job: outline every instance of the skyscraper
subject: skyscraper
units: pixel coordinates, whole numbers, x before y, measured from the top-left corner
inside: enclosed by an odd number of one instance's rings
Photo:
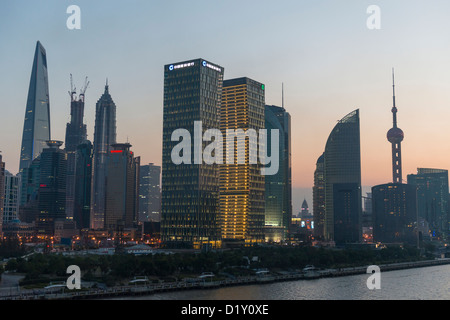
[[[91,229],[104,229],[105,202],[106,165],[107,157],[111,150],[111,145],[116,143],[116,106],[109,92],[109,88],[108,83],[106,83],[104,92],[96,104],[96,110],[93,149],[94,150],[93,163],[93,170],[91,205]]]
[[[217,164],[207,164],[202,161],[201,152],[206,143],[200,141],[204,131],[210,128],[219,129],[220,123],[220,110],[224,68],[202,59],[188,61],[166,65],[164,69],[164,105],[163,128],[162,191],[161,226],[161,237],[166,246],[185,247],[220,246],[220,236],[217,222],[219,206],[219,171]],[[185,133],[198,143],[194,144],[198,149],[193,146],[184,151],[187,159],[192,154],[197,156],[181,164],[175,164],[172,159],[172,151],[179,142],[171,140],[176,129],[183,129]],[[195,130],[196,124],[201,122],[202,127]],[[187,143],[191,146],[191,140]]]
[[[280,164],[278,172],[274,175],[269,175],[265,176],[265,221],[266,239],[268,239],[268,233],[270,230],[275,231],[277,227],[281,232],[276,238],[283,241],[286,238],[292,216],[292,196],[291,141],[291,118],[289,113],[282,107],[265,105],[265,127],[268,131],[267,132],[268,137],[267,141],[268,145],[267,149],[271,151],[271,130],[275,129],[279,131],[279,160]]]
[[[49,140],[47,143],[48,147],[44,149],[40,156],[40,174],[38,200],[38,214],[36,222],[36,227],[38,234],[50,236],[54,234],[55,220],[64,220],[66,217],[65,203],[66,199],[66,182],[67,156],[64,150],[60,149],[63,141]]]
[[[152,163],[140,166],[139,193],[139,221],[142,222],[156,221],[159,222],[161,218],[160,216],[161,212],[161,189],[160,185],[161,175],[161,167]]]
[[[316,163],[316,168],[314,174],[313,199],[313,205],[314,227],[314,235],[317,239],[324,239],[325,208],[325,189],[324,166],[324,153],[318,159]]]
[[[417,238],[415,231],[417,218],[416,201],[416,190],[415,186],[401,183],[390,183],[379,185],[372,187],[373,233],[373,241],[385,243],[407,243],[414,246],[417,242]]]
[[[324,232],[325,240],[329,241],[333,241],[337,244],[353,242],[359,242],[361,239],[361,218],[362,210],[361,187],[361,166],[360,141],[359,110],[355,110],[347,115],[339,121],[330,134],[326,144],[324,155],[325,202]]]
[[[230,164],[226,162],[220,165],[220,224],[222,240],[229,244],[250,244],[264,241],[265,207],[265,177],[261,173],[261,162],[251,163],[251,152],[258,153],[258,143],[251,143],[251,134],[245,142],[245,153],[243,161],[239,163],[238,143],[241,138],[237,137],[237,141],[231,151],[224,147],[224,155],[231,156],[233,160]],[[247,134],[252,129],[256,133],[265,128],[265,94],[264,85],[249,78],[239,78],[223,81],[222,100],[220,118],[220,129],[228,144],[227,130],[236,130],[240,129]],[[277,226],[283,226],[282,217],[277,217],[278,221],[272,221]]]
[[[90,213],[91,197],[92,175],[93,145],[90,141],[86,140],[77,147],[76,156],[75,182],[74,203],[73,218],[76,223],[78,229],[86,229],[90,228]]]
[[[106,164],[107,174],[105,192],[105,215],[104,219],[105,225],[105,229],[109,231],[113,237],[118,228],[120,225],[124,228],[132,228],[136,226],[137,221],[139,194],[139,170],[140,158],[134,156],[131,150],[131,144],[127,143],[117,143],[112,145],[112,148],[106,159]]]
[[[19,171],[21,174],[23,170],[29,167],[31,163],[42,151],[46,146],[46,141],[50,139],[50,112],[49,93],[46,51],[38,40],[36,46],[31,76],[28,95],[24,122]]]
[[[32,223],[36,220],[38,212],[38,196],[39,192],[40,172],[40,163],[41,157],[40,155],[33,160],[28,168],[24,169],[20,175],[21,181],[19,209],[19,219],[23,222],[28,223]]]
[[[76,90],[72,84],[72,74],[71,77],[71,89],[69,93],[71,98],[71,111],[70,109],[71,119],[66,127],[65,148],[67,155],[67,177],[66,200],[66,217],[74,217],[75,178],[76,168],[76,154],[78,145],[85,141],[87,137],[86,126],[83,122],[84,113],[85,93],[88,84],[87,79],[84,87],[81,89],[79,97],[76,96]]]
[[[411,174],[407,176],[407,183],[416,187],[417,191],[417,206],[418,216],[424,219],[428,222],[429,226],[434,237],[438,237],[447,234],[448,230],[448,223],[449,185],[448,170],[440,169],[418,168],[417,174]]]
[[[5,162],[2,161],[2,156],[0,153],[0,237],[2,234],[3,219],[4,211],[5,189]]]
[[[18,219],[19,215],[20,181],[20,175],[12,175],[9,171],[5,170],[5,188],[4,207],[3,220],[3,224],[6,224]]]

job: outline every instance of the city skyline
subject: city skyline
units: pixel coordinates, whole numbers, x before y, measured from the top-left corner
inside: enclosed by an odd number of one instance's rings
[[[450,44],[446,37],[450,25],[444,13],[450,6],[443,1],[435,1],[433,6],[413,1],[399,1],[394,4],[378,0],[381,11],[381,30],[369,30],[366,25],[368,2],[349,1],[344,5],[325,0],[317,4],[284,0],[283,6],[267,1],[240,3],[240,12],[232,9],[239,3],[231,0],[219,5],[197,0],[189,5],[176,1],[171,3],[135,1],[129,7],[120,2],[98,2],[76,1],[81,9],[82,21],[80,30],[70,30],[65,26],[67,5],[56,1],[40,2],[20,6],[11,1],[2,2],[0,27],[10,32],[4,34],[9,50],[0,52],[0,68],[5,76],[0,81],[0,94],[3,98],[2,105],[0,148],[8,171],[18,173],[21,134],[34,47],[39,40],[47,50],[52,139],[64,140],[64,130],[70,116],[70,99],[66,96],[70,85],[69,75],[74,74],[74,83],[80,88],[86,75],[92,82],[86,96],[85,119],[89,140],[93,140],[96,101],[100,97],[107,77],[117,108],[117,141],[129,141],[144,163],[161,164],[163,92],[163,66],[172,61],[186,61],[200,56],[217,63],[225,68],[224,80],[245,76],[257,79],[266,85],[266,104],[282,105],[281,87],[284,82],[284,106],[293,118],[292,160],[295,214],[304,198],[311,204],[313,179],[316,160],[320,156],[328,134],[340,118],[354,109],[360,109],[362,185],[366,187],[391,181],[391,158],[386,133],[392,125],[391,110],[392,106],[391,69],[396,69],[396,101],[399,112],[399,127],[409,134],[402,143],[403,178],[420,167],[449,169],[450,149],[445,136],[450,98],[448,77]],[[252,34],[250,41],[243,46],[244,37],[236,35],[237,25]],[[218,12],[229,18],[222,23],[214,21]],[[248,22],[243,25],[236,22],[246,17]],[[201,16],[204,21],[192,21]]]

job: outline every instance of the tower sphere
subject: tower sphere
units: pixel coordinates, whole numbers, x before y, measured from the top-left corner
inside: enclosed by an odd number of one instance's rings
[[[388,141],[392,143],[398,143],[404,140],[404,135],[403,131],[399,128],[395,127],[393,128],[392,128],[388,131],[387,136]]]

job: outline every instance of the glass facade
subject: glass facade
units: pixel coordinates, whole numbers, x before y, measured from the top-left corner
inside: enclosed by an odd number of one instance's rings
[[[417,208],[419,216],[427,221],[434,237],[442,236],[442,234],[447,234],[449,230],[449,222],[448,218],[449,210],[449,195],[448,170],[438,169],[418,168],[417,174],[411,174],[407,176],[407,183],[416,187],[417,191]]]
[[[140,185],[139,190],[139,221],[142,222],[156,221],[160,222],[161,206],[161,190],[160,186],[161,174],[161,167],[151,163],[148,165],[144,165],[140,167],[140,177],[139,181]]]
[[[4,207],[3,220],[3,224],[7,224],[18,219],[19,215],[19,211],[20,179],[20,175],[12,175],[9,171],[5,170],[5,186]]]
[[[325,202],[324,233],[325,240],[340,243],[359,242],[361,239],[361,218],[362,210],[361,187],[361,168],[359,110],[355,110],[339,121],[330,134],[326,144],[324,155]]]
[[[268,136],[267,142],[268,144],[267,149],[271,151],[271,130],[275,129],[279,131],[279,171],[274,175],[269,175],[265,176],[265,226],[278,227],[282,229],[281,234],[271,236],[266,233],[266,240],[272,240],[277,241],[285,239],[291,222],[292,214],[292,189],[291,166],[291,154],[290,115],[284,108],[276,106],[271,106],[265,105],[265,126]]]
[[[313,199],[314,230],[314,236],[319,240],[323,240],[324,238],[325,209],[325,189],[324,166],[324,153],[318,159],[316,163],[316,169],[314,173]]]
[[[84,112],[84,94],[80,94],[79,98],[75,97],[75,92],[71,92],[71,121],[66,125],[65,148],[68,158],[66,198],[66,216],[70,218],[74,216],[75,179],[76,165],[76,157],[77,147],[86,140],[87,136],[86,126],[83,122]]]
[[[115,232],[118,232],[118,226],[122,226],[125,228],[135,228],[137,223],[139,184],[139,173],[140,157],[134,157],[133,153],[130,149],[131,145],[126,143],[113,144],[106,161],[107,175],[105,191],[105,228],[113,237]]]
[[[91,141],[86,140],[83,144],[78,145],[76,153],[76,162],[75,160],[76,167],[74,199],[74,205],[73,218],[76,223],[78,229],[85,229],[90,227],[90,214],[91,194],[92,172],[93,148]]]
[[[381,185],[372,187],[373,233],[373,241],[385,243],[407,243],[411,245],[417,245],[417,238],[415,231],[417,220],[416,197],[416,189],[414,185],[392,183]]]
[[[43,150],[40,157],[40,173],[38,197],[38,213],[36,221],[37,234],[50,236],[54,234],[54,225],[56,220],[66,218],[65,204],[66,198],[66,182],[67,156],[66,152],[60,148],[63,142],[51,140],[47,142],[48,147]]]
[[[46,141],[50,139],[50,114],[49,93],[47,67],[46,51],[38,40],[36,47],[33,64],[28,94],[24,123],[21,149],[20,160],[20,172],[29,167],[31,163],[42,151],[46,146]]]
[[[219,130],[220,122],[220,110],[224,68],[202,59],[193,60],[164,66],[164,89],[162,183],[161,232],[162,242],[168,247],[194,247],[199,248],[205,246],[216,247],[220,245],[220,235],[217,221],[219,209],[219,169],[217,164],[195,164],[194,162],[178,164],[173,163],[171,155],[173,148],[180,142],[171,140],[173,132],[178,129],[185,129],[194,140],[194,121],[202,121],[203,131],[211,128]],[[202,142],[202,151],[207,143]],[[190,152],[194,155],[194,145]]]
[[[2,235],[3,218],[4,212],[4,204],[5,196],[4,192],[5,188],[4,182],[5,184],[5,164],[2,160],[2,156],[0,153],[0,235]]]
[[[97,102],[96,107],[95,125],[93,146],[94,150],[93,163],[93,170],[91,205],[91,229],[104,229],[105,199],[106,167],[106,161],[111,149],[111,145],[116,143],[116,106],[109,92],[109,86],[106,84],[104,93]]]
[[[233,137],[234,147],[228,151],[226,146],[228,142],[227,130],[242,129],[245,134],[249,129],[254,129],[257,135],[260,129],[265,129],[265,93],[263,84],[247,78],[239,78],[224,81],[222,95],[222,101],[220,117],[220,129],[227,143],[224,142],[224,158],[232,157],[232,163],[224,163],[220,165],[220,217],[221,237],[224,242],[250,244],[264,241],[265,185],[265,178],[261,173],[261,163],[251,164],[250,159],[250,153],[258,154],[258,143],[250,143],[250,138],[245,138],[245,158],[239,164],[238,141],[241,139]],[[259,148],[266,147],[259,144]]]

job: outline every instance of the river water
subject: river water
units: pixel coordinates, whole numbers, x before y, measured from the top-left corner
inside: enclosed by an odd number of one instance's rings
[[[380,276],[381,284],[380,289],[370,290],[367,286],[367,281],[371,275],[366,274],[332,278],[325,278],[310,280],[302,280],[256,285],[251,285],[202,290],[192,290],[177,292],[171,292],[159,293],[147,296],[129,297],[123,299],[144,300],[450,300],[450,265],[437,266],[382,272]]]

